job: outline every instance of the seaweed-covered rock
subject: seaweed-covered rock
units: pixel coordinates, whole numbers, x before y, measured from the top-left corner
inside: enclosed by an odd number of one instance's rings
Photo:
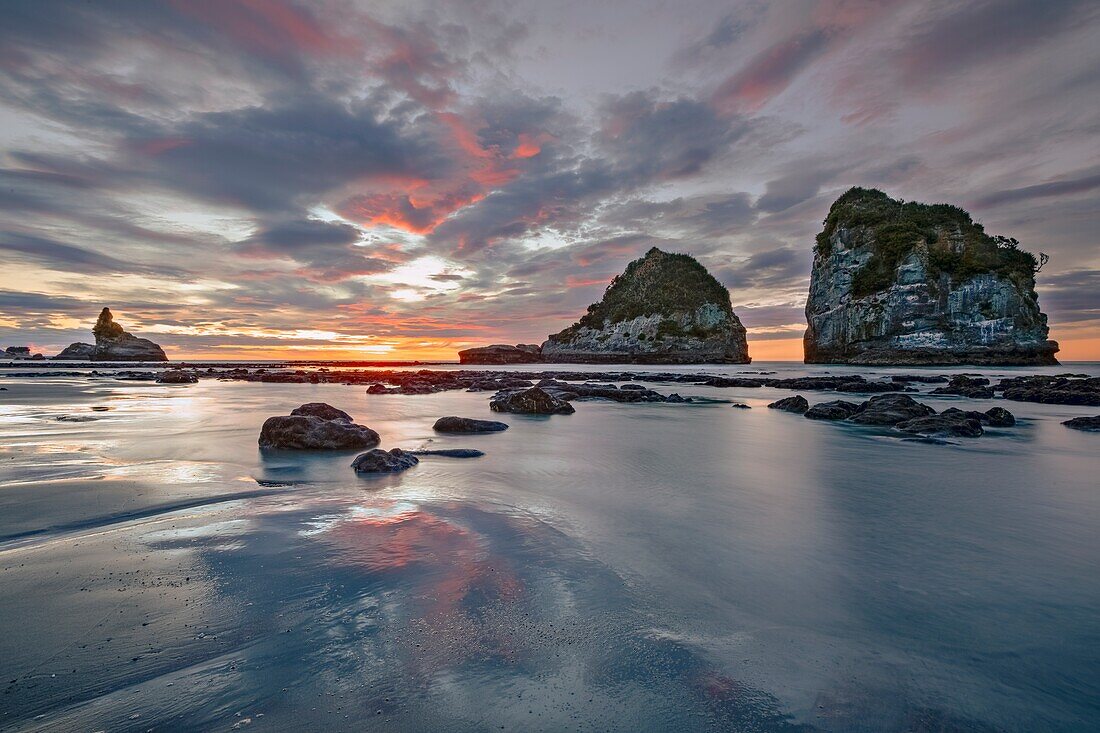
[[[502,412],[526,414],[571,414],[575,412],[575,408],[566,401],[558,397],[553,396],[539,387],[535,386],[524,390],[504,390],[495,394],[490,400],[490,409],[497,412]]]
[[[641,258],[630,263],[622,274],[613,279],[600,302],[591,305],[577,323],[550,337],[541,346],[542,360],[548,362],[607,363],[749,363],[745,329],[733,311],[728,291],[697,261],[688,255],[667,253],[653,247]]]
[[[446,416],[438,419],[433,426],[434,431],[445,433],[458,433],[463,434],[507,431],[509,425],[503,422],[454,416]]]
[[[805,359],[806,363],[1043,365],[1055,363],[1056,342],[1048,340],[1047,318],[1040,310],[1035,289],[1036,259],[1010,239],[989,236],[963,209],[945,204],[929,205],[892,199],[881,191],[853,188],[834,202],[815,246],[810,289],[806,309]]]
[[[388,451],[376,448],[356,456],[351,466],[358,473],[397,473],[408,469],[418,464],[419,460],[416,456],[399,448],[395,448]]]
[[[802,395],[796,395],[791,397],[783,398],[775,402],[769,404],[767,408],[774,409],[800,414],[804,414],[809,408],[808,402]]]

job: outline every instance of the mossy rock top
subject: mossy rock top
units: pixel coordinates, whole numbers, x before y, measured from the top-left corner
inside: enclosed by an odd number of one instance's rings
[[[705,305],[715,305],[724,313],[732,317],[733,311],[728,290],[720,283],[694,258],[686,254],[668,253],[653,247],[643,257],[630,262],[624,272],[613,279],[599,302],[592,304],[576,324],[551,337],[556,340],[566,340],[582,327],[600,331],[607,325],[631,320],[640,316],[662,315],[667,316],[693,312]]]
[[[947,275],[956,283],[984,273],[1010,278],[1027,287],[1033,287],[1034,275],[1038,262],[1032,254],[1019,249],[1017,240],[991,236],[962,208],[947,204],[927,204],[893,199],[880,190],[855,187],[849,190],[834,202],[817,237],[816,253],[823,258],[832,254],[832,238],[839,228],[857,231],[855,245],[872,247],[872,256],[853,279],[853,296],[863,297],[889,288],[894,282],[898,265],[920,244],[927,248],[929,272],[932,276]]]

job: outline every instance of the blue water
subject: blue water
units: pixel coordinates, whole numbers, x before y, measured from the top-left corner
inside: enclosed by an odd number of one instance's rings
[[[948,446],[903,441],[888,430],[816,422],[764,408],[790,391],[657,385],[657,390],[748,403],[751,411],[721,403],[684,405],[576,402],[576,415],[541,418],[506,415],[510,430],[486,436],[437,436],[430,427],[440,415],[490,416],[487,393],[369,396],[362,387],[204,381],[170,386],[76,375],[44,379],[0,377],[0,517],[0,730],[102,730],[765,731],[1079,731],[1100,727],[1100,436],[1066,429],[1060,421],[1097,409],[917,396],[935,407],[1007,405],[1020,425]],[[403,475],[379,479],[355,476],[349,454],[261,454],[255,443],[261,421],[309,401],[328,401],[382,434],[383,447],[474,447],[487,454],[476,459],[428,458]],[[787,364],[755,364],[706,372],[839,373]],[[984,370],[993,376],[1044,371],[1100,372],[1096,364],[1051,370]],[[804,391],[811,403],[836,397]]]

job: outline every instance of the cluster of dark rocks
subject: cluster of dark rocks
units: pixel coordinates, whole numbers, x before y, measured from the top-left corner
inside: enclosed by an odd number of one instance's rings
[[[353,450],[366,450],[355,458],[351,465],[356,472],[370,474],[400,472],[419,464],[419,456],[434,456],[452,458],[471,458],[483,456],[484,452],[474,449],[425,449],[408,451],[398,448],[384,450],[376,447],[380,442],[380,434],[369,428],[355,423],[352,417],[346,412],[326,403],[306,403],[291,411],[290,415],[269,417],[262,426],[258,442],[261,449],[330,451]],[[447,416],[438,419],[433,427],[437,432],[466,434],[473,433],[498,432],[508,428],[507,423],[454,416]]]
[[[809,419],[839,421],[846,421],[857,424],[882,427],[892,427],[902,432],[930,438],[963,437],[981,437],[984,433],[984,427],[1010,427],[1016,424],[1014,416],[1003,408],[995,407],[985,412],[961,410],[957,408],[949,408],[940,413],[904,394],[877,395],[862,403],[838,400],[811,405],[800,395],[770,403],[769,408],[802,414]]]

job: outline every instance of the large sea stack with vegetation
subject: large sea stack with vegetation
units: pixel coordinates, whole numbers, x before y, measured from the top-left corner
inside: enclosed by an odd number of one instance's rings
[[[1034,277],[1040,265],[1034,255],[1019,248],[1017,240],[987,234],[963,209],[951,205],[902,202],[874,189],[852,188],[834,202],[817,238],[806,312],[805,357],[806,363],[903,364],[1054,365],[1057,343],[1048,339],[1047,317],[1040,311]]]
[[[745,329],[733,311],[728,291],[693,257],[652,248],[643,257],[631,262],[622,274],[613,279],[601,300],[591,306],[578,322],[549,338],[541,345],[542,360],[550,362],[609,363],[749,363]]]

